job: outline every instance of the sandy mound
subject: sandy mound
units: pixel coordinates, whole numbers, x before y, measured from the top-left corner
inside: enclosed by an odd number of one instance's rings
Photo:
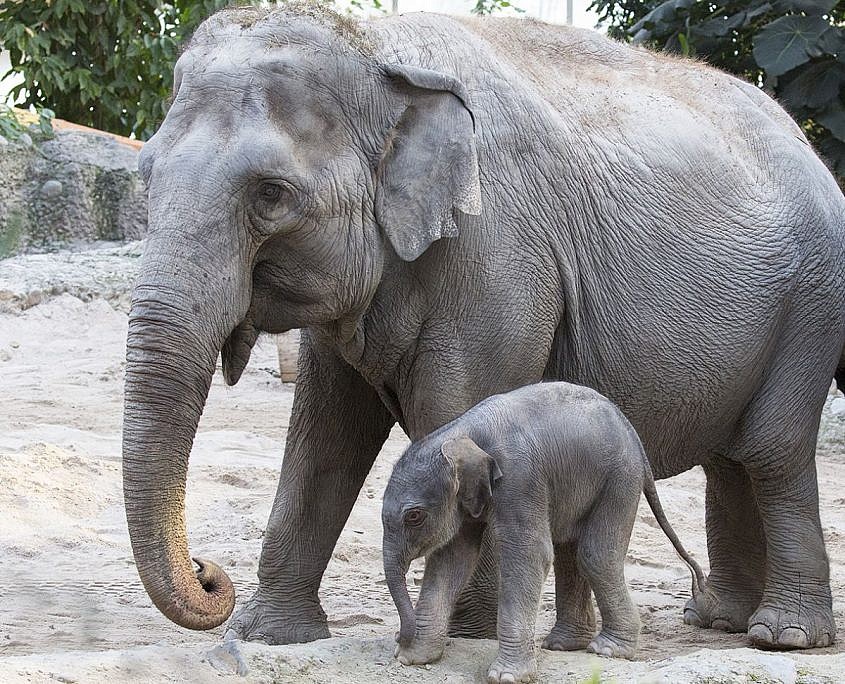
[[[0,681],[122,681],[439,682],[479,681],[495,650],[494,642],[452,641],[442,662],[427,668],[403,668],[393,660],[391,638],[399,623],[380,569],[380,500],[391,466],[407,442],[396,428],[366,482],[325,575],[320,594],[335,638],[314,644],[273,647],[251,644],[220,646],[221,631],[190,633],[166,621],[151,604],[135,573],[122,506],[119,463],[124,343],[126,330],[125,297],[134,256],[118,254],[103,262],[117,274],[106,279],[94,265],[81,271],[72,257],[44,258],[38,285],[7,288],[18,293],[42,292],[39,304],[9,306],[0,317],[0,374],[4,381],[0,422]],[[186,516],[192,553],[216,560],[229,571],[241,601],[254,590],[262,535],[275,490],[294,391],[273,376],[277,366],[275,343],[260,342],[239,386],[228,389],[217,374],[190,464]],[[643,623],[640,659],[633,663],[601,660],[582,654],[541,654],[541,681],[585,681],[598,671],[622,681],[786,681],[845,681],[845,658],[839,645],[808,655],[769,654],[744,648],[745,637],[695,629],[681,623],[681,611],[689,591],[689,578],[643,502],[631,546],[627,573]],[[832,394],[825,411],[818,457],[823,521],[830,557],[840,645],[845,627],[845,467],[845,399]],[[697,469],[658,484],[668,515],[691,552],[706,565],[706,544],[703,529],[704,476]],[[553,623],[554,597],[551,579],[546,585],[537,626],[539,638]],[[80,281],[80,272],[88,273],[84,292],[64,285]],[[0,262],[0,280],[11,272],[9,262]],[[68,262],[76,277],[60,274]],[[420,580],[421,565],[411,575]]]

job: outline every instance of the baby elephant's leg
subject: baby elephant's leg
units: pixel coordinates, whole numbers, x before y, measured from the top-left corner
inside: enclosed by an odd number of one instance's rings
[[[497,530],[500,553],[500,591],[498,621],[499,653],[488,672],[488,683],[532,681],[536,673],[536,660],[534,640],[537,613],[542,593],[542,588],[553,558],[551,539],[548,529],[538,529],[537,520],[514,519]]]
[[[589,644],[588,651],[611,657],[631,658],[635,655],[640,629],[639,616],[630,596],[624,576],[624,562],[636,513],[638,497],[633,497],[620,486],[620,492],[608,487],[582,530],[578,548],[578,563],[593,589],[602,619],[602,630]]]
[[[555,593],[556,597],[556,622],[553,628],[543,641],[542,648],[564,651],[585,649],[595,635],[595,615],[592,603],[592,591],[586,578],[581,572],[576,561],[577,545],[574,541],[554,546]]]
[[[415,611],[416,623],[416,634],[409,644],[397,646],[396,656],[404,665],[425,664],[438,660],[442,655],[447,635],[449,618],[461,590],[471,575],[478,559],[482,529],[467,526],[451,541],[427,557],[423,584]]]

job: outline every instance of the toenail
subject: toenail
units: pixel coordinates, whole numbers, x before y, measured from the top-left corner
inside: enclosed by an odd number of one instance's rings
[[[751,626],[748,630],[748,636],[751,641],[757,645],[770,646],[774,644],[774,637],[773,633],[769,627],[762,623],[758,623]]]
[[[786,648],[807,648],[809,644],[809,640],[805,631],[798,627],[786,627],[781,633],[778,640],[779,645]]]
[[[689,608],[684,610],[684,614],[683,617],[684,623],[693,626],[702,627],[702,621],[699,614],[694,610]]]
[[[727,632],[733,631],[733,627],[730,621],[726,619],[722,618],[715,618],[712,620],[711,627],[715,630],[719,630]]]

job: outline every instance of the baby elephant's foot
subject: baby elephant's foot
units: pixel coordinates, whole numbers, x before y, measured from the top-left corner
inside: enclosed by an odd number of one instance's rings
[[[500,654],[488,670],[487,680],[488,684],[508,684],[522,682],[530,682],[536,677],[536,659],[532,656],[524,659],[506,658]]]
[[[445,643],[441,640],[423,640],[415,638],[407,646],[397,645],[395,655],[403,665],[419,665],[431,663],[440,659],[443,653]]]
[[[636,650],[636,642],[626,641],[620,639],[602,631],[588,644],[587,651],[602,656],[618,658],[631,659],[635,656]]]
[[[556,624],[542,642],[542,649],[561,651],[584,650],[593,638],[595,633],[593,630],[577,629],[571,626]]]

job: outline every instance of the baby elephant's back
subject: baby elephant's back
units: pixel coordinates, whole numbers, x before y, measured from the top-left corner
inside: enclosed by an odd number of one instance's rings
[[[552,382],[527,386],[501,396],[503,413],[513,422],[511,434],[522,443],[522,448],[514,445],[514,452],[522,452],[521,457],[529,461],[535,476],[543,475],[554,498],[567,497],[575,506],[586,505],[612,483],[621,483],[638,497],[643,485],[643,450],[635,430],[615,404],[599,393],[589,388],[564,382]],[[513,453],[510,458],[520,457]]]

